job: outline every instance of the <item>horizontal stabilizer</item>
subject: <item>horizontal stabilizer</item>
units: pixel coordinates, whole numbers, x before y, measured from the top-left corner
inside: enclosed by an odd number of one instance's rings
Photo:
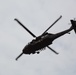
[[[72,20],[71,19],[71,23],[76,34],[76,21]]]

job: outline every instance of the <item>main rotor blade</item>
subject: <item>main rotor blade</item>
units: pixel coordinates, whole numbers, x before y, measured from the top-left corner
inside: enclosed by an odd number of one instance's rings
[[[22,53],[15,59],[17,60],[24,54]]]
[[[54,23],[43,32],[43,34],[47,32],[54,24],[62,18],[62,14]]]
[[[48,48],[54,52],[56,54],[60,54],[58,53],[50,47],[48,45],[47,48]]]
[[[32,32],[21,23],[18,19],[13,19],[16,21],[28,32],[34,37],[36,37]]]

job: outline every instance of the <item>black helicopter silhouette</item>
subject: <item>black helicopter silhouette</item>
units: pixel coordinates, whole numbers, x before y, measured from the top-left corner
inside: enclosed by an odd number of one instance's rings
[[[35,53],[39,54],[41,50],[42,50],[47,47],[48,48],[54,52],[56,54],[60,54],[54,50],[50,47],[49,48],[50,43],[51,45],[53,41],[58,38],[65,34],[70,32],[70,31],[74,29],[74,30],[76,34],[76,21],[74,20],[70,20],[72,25],[70,28],[64,31],[54,34],[48,33],[47,31],[58,21],[63,17],[61,16],[50,26],[39,36],[38,37],[35,35],[27,28],[17,19],[15,18],[14,20],[18,22],[24,29],[32,35],[35,39],[34,39],[25,46],[22,52],[16,59],[17,61],[18,59],[18,58],[24,54],[35,54]]]

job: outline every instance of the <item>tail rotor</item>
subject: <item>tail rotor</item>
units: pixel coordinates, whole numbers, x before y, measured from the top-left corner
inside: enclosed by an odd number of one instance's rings
[[[76,21],[74,20],[70,20],[73,28],[76,34]]]

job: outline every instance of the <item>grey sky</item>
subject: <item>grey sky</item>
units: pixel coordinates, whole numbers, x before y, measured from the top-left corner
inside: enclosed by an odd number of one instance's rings
[[[69,22],[70,24],[70,19],[76,18],[76,1],[74,0],[5,0],[0,0],[0,75],[76,75],[76,49],[76,36],[73,30],[70,35],[68,34],[65,35],[59,38],[52,43],[54,44],[50,46],[61,54],[57,55],[56,55],[48,49],[46,47],[46,50],[41,52],[39,55],[35,54],[36,55],[24,55],[17,61],[15,61],[15,59],[21,52],[23,48],[27,43],[33,39],[33,37],[28,33],[20,26],[19,26],[17,22],[14,21],[14,18],[17,18],[28,28],[37,36],[44,32],[46,28],[50,25],[61,15],[63,16],[61,20],[54,25],[48,32],[55,33],[62,31],[69,28],[72,25],[68,25]]]

